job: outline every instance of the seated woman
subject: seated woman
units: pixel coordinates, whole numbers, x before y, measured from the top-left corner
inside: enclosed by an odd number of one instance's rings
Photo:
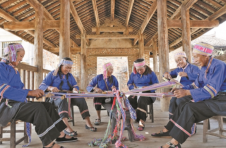
[[[181,144],[185,142],[188,137],[191,136],[191,128],[193,124],[204,120],[216,115],[221,115],[226,116],[226,97],[225,99],[226,91],[226,64],[223,62],[212,57],[213,46],[209,45],[205,43],[200,43],[195,45],[193,49],[193,53],[194,61],[201,67],[201,71],[198,78],[195,81],[195,83],[186,86],[181,89],[174,90],[175,96],[180,99],[187,100],[188,103],[182,105],[180,104],[174,112],[172,117],[168,123],[163,130],[161,134],[167,133],[174,138],[169,142],[160,148],[174,148],[176,147],[181,148]]]
[[[138,60],[134,61],[134,67],[133,71],[130,76],[129,80],[127,84],[128,87],[130,91],[131,90],[135,88],[141,88],[152,85],[153,84],[158,83],[158,79],[156,75],[151,69],[149,66],[145,65],[145,63],[144,59],[136,59]],[[152,97],[133,96],[129,96],[128,100],[129,98],[130,103],[135,110],[136,108],[137,118],[138,123],[139,121],[138,130],[140,131],[144,130],[145,126],[144,122],[146,121],[147,115],[147,105],[154,102],[156,98]],[[151,93],[153,93],[156,91],[152,90]],[[149,92],[150,94],[150,91],[146,91],[146,93]]]
[[[87,88],[86,88],[88,92],[92,92],[101,93],[104,91],[111,91],[114,89],[118,90],[118,82],[115,76],[112,75],[113,71],[113,67],[111,63],[107,63],[103,65],[103,74],[100,74],[93,78],[89,85],[88,84]],[[98,118],[96,119],[94,123],[95,125],[99,125],[101,122],[101,114],[100,116],[101,110],[101,105],[105,103],[111,103],[113,102],[113,98],[96,98],[98,97],[94,98],[94,102],[95,108],[96,109]]]
[[[189,85],[193,83],[198,76],[199,72],[200,74],[200,69],[196,66],[189,63],[187,57],[186,58],[186,53],[182,51],[178,51],[180,52],[175,53],[174,57],[177,64],[177,68],[169,73],[167,72],[164,73],[164,77],[167,79],[170,79],[175,78],[178,76],[180,76],[181,77],[180,82],[183,86]],[[178,104],[183,103],[183,104],[187,102],[184,102],[180,99],[175,98],[177,97],[172,97],[170,101],[169,112],[169,118],[171,118],[173,113],[176,109],[178,105]]]
[[[64,90],[69,91],[77,91],[80,89],[79,88],[76,81],[70,71],[72,67],[73,63],[71,59],[66,57],[67,58],[62,59],[57,68],[53,71],[49,73],[38,88],[44,91],[59,92]],[[56,99],[54,99],[50,98],[50,102],[54,104],[58,108],[58,112],[64,123],[66,124],[67,128],[68,129],[64,130],[65,134],[69,135],[70,136],[76,136],[78,132],[73,131],[68,122],[69,117],[68,113],[70,113],[70,107],[68,104],[67,99],[61,100],[60,98]],[[84,98],[72,98],[71,101],[71,105],[75,105],[78,106],[82,117],[86,122],[85,128],[90,130],[92,131],[96,131],[97,129],[91,124],[90,120],[90,116],[87,104]]]
[[[49,147],[53,148],[57,148],[61,147],[53,142],[56,138],[56,142],[68,142],[75,141],[78,139],[66,135],[62,132],[66,127],[59,116],[55,111],[54,107],[50,103],[38,102],[27,102],[27,96],[32,97],[36,97],[38,98],[44,95],[43,91],[38,89],[34,90],[23,89],[24,85],[21,81],[19,73],[15,67],[21,62],[25,54],[25,50],[21,44],[9,44],[4,50],[4,57],[0,63],[0,90],[1,94],[0,103],[0,126],[6,126],[8,122],[15,120],[20,120],[26,122],[31,123],[35,126],[35,130],[41,140],[43,145],[45,148]]]

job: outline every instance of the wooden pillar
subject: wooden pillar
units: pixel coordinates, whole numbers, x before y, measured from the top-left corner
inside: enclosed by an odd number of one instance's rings
[[[189,10],[190,9],[186,10],[185,5],[182,5],[181,13],[182,29],[182,40],[183,52],[184,50],[186,54],[189,61],[190,63],[191,61],[191,37],[190,22],[190,17]]]
[[[36,65],[38,70],[37,73],[35,75],[35,89],[37,89],[42,82],[43,80],[43,7],[38,7],[39,10],[35,12],[35,34],[34,38],[35,54],[35,61],[34,59],[35,67]]]
[[[143,34],[140,34],[139,37],[139,58],[144,58],[144,39]]]
[[[60,60],[65,57],[69,57],[70,51],[69,53],[70,47],[70,1],[68,0],[61,0],[60,11],[60,41],[59,45],[60,43],[59,54],[59,58]]]
[[[159,58],[159,71],[160,79],[164,72],[169,71],[169,52],[168,35],[167,17],[167,0],[158,0],[157,3],[157,10],[158,28],[158,40]],[[169,104],[170,102],[170,98],[162,98],[160,99],[161,103],[161,110],[164,111],[168,111]],[[169,89],[162,89],[163,92],[165,92],[169,91]],[[162,81],[162,79],[159,80]]]
[[[157,58],[158,45],[157,44],[157,39],[154,39],[153,42],[153,68],[154,72],[159,72]]]
[[[86,41],[85,34],[82,34],[81,37],[81,88],[84,90],[86,90],[86,86],[87,88],[86,83],[87,79],[86,66],[86,51],[87,53],[86,48]]]

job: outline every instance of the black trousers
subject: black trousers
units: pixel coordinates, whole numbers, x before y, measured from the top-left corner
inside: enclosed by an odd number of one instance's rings
[[[48,145],[49,144],[58,137],[59,137],[61,131],[66,128],[66,125],[65,125],[60,117],[55,110],[55,108],[52,104],[45,102],[29,102],[27,103],[22,103],[18,111],[14,117],[13,119],[20,120],[26,122],[32,123],[35,127],[35,130],[42,142],[44,146]]]
[[[189,136],[191,136],[191,128],[193,125],[193,124],[204,120],[216,115],[217,114],[213,112],[210,107],[206,105],[205,101],[200,101],[202,102],[195,102],[197,103],[192,102],[188,102],[184,104],[179,104],[179,105],[173,114],[173,116],[165,127],[166,129],[170,131],[170,135],[180,143],[184,143]],[[190,96],[186,96],[178,99],[190,100],[189,99],[191,100],[193,98]],[[208,101],[210,100],[205,100]]]
[[[51,99],[50,102],[51,102],[58,108],[58,112],[61,118],[69,118],[68,111],[68,100],[66,99],[62,100],[59,98],[55,99]],[[87,104],[85,98],[71,98],[71,105],[74,106],[74,105],[78,106],[80,113],[83,119],[87,118],[85,117],[90,117],[90,116]]]
[[[179,105],[183,105],[188,102],[191,101],[192,98],[185,97],[183,98],[179,98],[179,99],[176,97],[172,97],[170,101],[169,112],[169,119],[171,119],[173,114]]]
[[[129,96],[129,98],[128,98],[131,105],[135,110],[136,108],[137,120],[138,122],[140,119],[144,121],[146,121],[147,115],[147,105],[153,103],[154,103],[154,102],[156,98],[152,97],[144,97],[140,96],[139,100],[137,102],[137,96]]]
[[[101,105],[105,104],[105,100],[108,98],[100,97],[101,98],[95,97],[94,100],[95,109],[98,111],[101,110]],[[112,100],[108,103],[113,103],[113,98],[110,99]]]

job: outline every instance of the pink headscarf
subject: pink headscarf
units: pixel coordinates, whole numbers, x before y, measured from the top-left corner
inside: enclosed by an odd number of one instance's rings
[[[214,48],[213,46],[206,43],[201,42],[201,43],[196,44],[193,48],[193,53],[195,53],[203,55],[211,56],[213,52]]]
[[[177,59],[179,57],[183,57],[187,58],[186,53],[182,51],[178,51],[180,52],[176,52],[174,55],[174,58]]]
[[[137,73],[136,69],[139,68],[144,67],[146,65],[144,59],[140,62],[136,62],[135,60],[133,67],[133,73],[136,74]]]
[[[8,55],[5,57],[4,58],[10,62],[16,62],[17,56],[17,52],[21,50],[24,50],[23,46],[21,44],[17,43],[15,44],[10,44],[6,47],[5,47],[4,51],[4,55]]]
[[[113,67],[111,63],[105,63],[103,66],[103,73],[104,79],[107,79],[107,72],[110,67],[114,68]]]

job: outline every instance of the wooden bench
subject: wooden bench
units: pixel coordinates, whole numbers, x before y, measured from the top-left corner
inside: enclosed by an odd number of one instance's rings
[[[0,143],[1,145],[3,141],[10,141],[10,148],[16,148],[16,144],[17,145],[23,141],[25,142],[23,143],[28,143],[28,137],[26,133],[26,124],[24,121],[24,130],[16,130],[16,121],[12,121],[14,122],[11,122],[10,126],[10,130],[6,130],[2,127],[0,127]],[[24,136],[18,140],[16,142],[16,133],[24,133]],[[10,138],[3,138],[3,134],[6,133],[10,133]]]
[[[226,132],[226,130],[223,129],[223,118],[226,118],[226,116],[213,116],[217,118],[218,124],[218,128],[212,129],[213,130],[208,130],[209,123],[210,123],[209,119],[204,120],[203,127],[203,142],[206,143],[207,141],[207,135],[218,136],[216,137],[225,138],[226,140],[226,136],[223,135],[223,132]],[[219,134],[217,133],[215,132],[219,132]]]

